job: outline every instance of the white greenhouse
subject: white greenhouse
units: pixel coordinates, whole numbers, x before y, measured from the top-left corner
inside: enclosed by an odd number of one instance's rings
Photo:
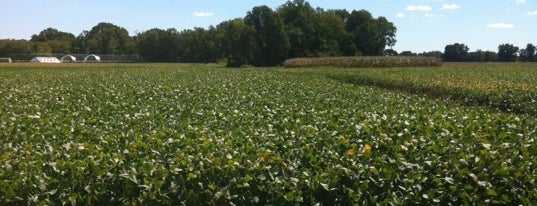
[[[36,63],[61,63],[61,62],[58,58],[54,57],[34,57],[31,61],[31,62]]]

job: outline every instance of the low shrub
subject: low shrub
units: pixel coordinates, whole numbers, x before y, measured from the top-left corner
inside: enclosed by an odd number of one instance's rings
[[[382,67],[405,67],[428,66],[440,66],[441,62],[438,58],[430,57],[388,57],[381,56],[377,57],[333,57],[311,58],[297,58],[286,60],[283,65],[287,68],[312,67],[331,67],[354,68]]]

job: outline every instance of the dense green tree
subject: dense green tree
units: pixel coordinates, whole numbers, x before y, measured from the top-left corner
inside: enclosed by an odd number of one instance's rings
[[[329,11],[325,12],[319,9],[318,10],[320,17],[320,21],[318,26],[321,38],[321,44],[319,49],[319,53],[323,56],[339,56],[343,55],[344,46],[347,42],[348,38],[348,34],[345,27],[345,24],[341,16],[339,16],[335,11]]]
[[[31,40],[31,41],[36,42],[44,42],[56,40],[67,41],[72,41],[76,38],[73,34],[65,32],[63,32],[53,28],[47,28],[36,35],[32,35]]]
[[[0,55],[2,56],[6,56],[9,54],[29,54],[33,52],[33,44],[30,42],[26,40],[2,40],[0,44]]]
[[[72,46],[72,49],[74,53],[82,53],[89,54],[89,50],[86,45],[86,37],[89,32],[90,31],[85,30],[79,34],[75,39]]]
[[[443,54],[441,51],[430,51],[428,52],[423,52],[419,54],[418,55],[418,56],[431,57],[440,58],[438,59],[442,58]]]
[[[398,56],[399,54],[398,52],[392,49],[386,49],[384,52],[385,55],[388,56]]]
[[[393,23],[388,21],[386,18],[381,16],[376,19],[375,22],[374,36],[373,41],[377,41],[375,43],[376,49],[373,54],[374,55],[378,55],[383,54],[383,52],[386,47],[390,47],[394,46],[397,41],[396,40],[396,33],[397,29]]]
[[[526,61],[530,62],[535,61],[534,57],[536,52],[536,48],[533,44],[529,43],[526,47],[525,49],[521,49],[520,52],[520,60],[522,61]]]
[[[287,58],[300,57],[335,56],[376,55],[384,55],[386,47],[392,47],[396,42],[395,37],[396,27],[384,17],[375,18],[368,11],[362,10],[358,11],[354,10],[350,13],[346,10],[324,10],[320,8],[314,9],[306,0],[291,0],[278,7],[276,11],[266,6],[255,7],[243,18],[226,21],[208,29],[196,28],[178,32],[174,29],[163,30],[156,28],[138,34],[134,37],[130,37],[127,30],[123,28],[110,23],[100,23],[88,31],[84,31],[77,36],[52,28],[48,28],[33,36],[30,42],[23,43],[1,40],[0,52],[19,53],[82,53],[111,54],[120,55],[137,53],[150,62],[169,62],[173,61],[188,62],[213,62],[226,59],[229,65],[238,66],[244,64],[251,64],[257,66],[269,66],[278,65]],[[394,51],[386,50],[388,55],[393,55]]]
[[[105,54],[133,54],[134,52],[135,44],[133,38],[130,37],[127,30],[123,28],[110,23],[100,23],[92,28],[85,36],[85,40],[86,48],[90,53]]]
[[[498,55],[494,52],[490,51],[486,51],[478,50],[474,52],[469,52],[466,58],[465,57],[465,61],[474,62],[491,62],[498,61]]]
[[[215,41],[215,34],[216,30],[213,26],[207,30],[203,28],[195,28],[191,30],[186,30],[182,31],[179,35],[179,60],[182,62],[202,62],[204,63],[217,61],[216,52],[217,47]]]
[[[146,60],[150,62],[172,62],[177,61],[178,55],[177,46],[178,48],[178,32],[174,29],[163,30],[155,28],[139,34],[136,37],[136,43],[139,56],[140,55]]]
[[[266,6],[261,6],[259,7],[255,7],[250,11],[247,14],[244,20],[246,25],[253,29],[254,40],[253,45],[252,58],[251,63],[256,66],[274,66],[283,62],[286,58],[290,47],[289,40],[285,32],[282,20],[273,10]]]
[[[399,56],[417,56],[417,54],[412,52],[413,51],[403,51],[399,53]]]
[[[252,49],[256,46],[253,44],[255,41],[253,37],[254,31],[255,30],[244,23],[243,19],[237,18],[237,19],[221,22],[216,28],[216,42],[218,42],[218,47],[221,58],[224,58],[228,61],[226,66],[231,67],[237,67],[241,66],[245,64],[249,64],[253,56],[251,47]]]
[[[32,53],[37,53],[43,55],[50,55],[54,52],[53,51],[50,45],[46,42],[34,42],[36,43],[32,43]]]
[[[511,44],[502,44],[498,46],[498,57],[500,61],[509,62],[513,62],[517,60],[517,53],[519,52],[519,48]]]
[[[382,55],[386,46],[394,46],[396,42],[395,37],[396,27],[384,17],[374,18],[370,12],[363,10],[358,11],[354,10],[351,13],[346,23],[346,29],[352,37],[354,45],[356,46],[357,51],[363,55]]]
[[[464,44],[454,43],[456,44],[446,45],[445,48],[443,58],[444,61],[448,61],[457,62],[463,61],[467,55],[469,50],[469,48]]]
[[[320,21],[316,11],[307,1],[301,0],[295,0],[293,1],[288,1],[277,9],[277,12],[283,20],[285,28],[290,44],[290,57],[308,57],[317,56],[317,53],[320,47],[321,42],[317,28],[317,23]]]
[[[378,49],[374,44],[374,35],[373,31],[374,27],[374,19],[372,15],[368,11],[364,10],[357,11],[353,10],[350,15],[348,21],[347,19],[346,28],[353,40],[353,43],[356,47],[358,55],[374,55],[374,51]]]
[[[72,48],[74,43],[76,39],[74,35],[70,33],[60,31],[56,29],[52,28],[47,28],[36,35],[32,35],[32,37],[30,41],[34,43],[35,52],[40,53],[70,53],[74,51]]]

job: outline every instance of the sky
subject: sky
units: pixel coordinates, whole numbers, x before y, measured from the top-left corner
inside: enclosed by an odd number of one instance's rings
[[[397,51],[411,51],[419,53],[426,51],[443,51],[446,44],[463,43],[469,47],[470,51],[483,50],[497,51],[498,44],[509,43],[524,49],[528,43],[537,44],[537,0],[308,0],[312,6],[327,9],[367,10],[375,17],[384,16],[397,27],[396,44],[393,48]],[[78,36],[83,30],[89,30],[101,22],[108,22],[127,29],[132,36],[153,28],[167,29],[172,28],[179,30],[215,26],[223,21],[243,16],[255,6],[266,5],[274,9],[287,1],[283,0],[262,1],[258,0],[95,0],[90,1],[74,0],[0,0],[0,39],[30,39],[32,35],[50,27]]]

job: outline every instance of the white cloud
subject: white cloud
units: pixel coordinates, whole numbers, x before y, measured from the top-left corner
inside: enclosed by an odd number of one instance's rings
[[[434,2],[442,2],[442,0],[423,0],[421,1]]]
[[[407,10],[412,11],[423,11],[425,12],[430,11],[433,9],[429,6],[425,5],[416,5],[418,6],[412,5],[408,5],[406,8]]]
[[[501,23],[491,23],[493,24],[488,24],[487,26],[488,28],[497,29],[511,29],[515,27],[513,24]]]
[[[215,15],[211,12],[201,12],[197,11],[193,13],[193,16],[198,17],[209,17]]]
[[[527,13],[528,16],[537,16],[537,9],[536,11],[530,12]]]
[[[444,4],[442,8],[442,9],[447,10],[455,10],[461,8],[461,6],[456,4]]]
[[[396,14],[396,17],[401,18],[403,18],[407,16],[403,13],[400,12]]]
[[[517,4],[521,4],[526,2],[526,0],[517,0],[515,1]]]

